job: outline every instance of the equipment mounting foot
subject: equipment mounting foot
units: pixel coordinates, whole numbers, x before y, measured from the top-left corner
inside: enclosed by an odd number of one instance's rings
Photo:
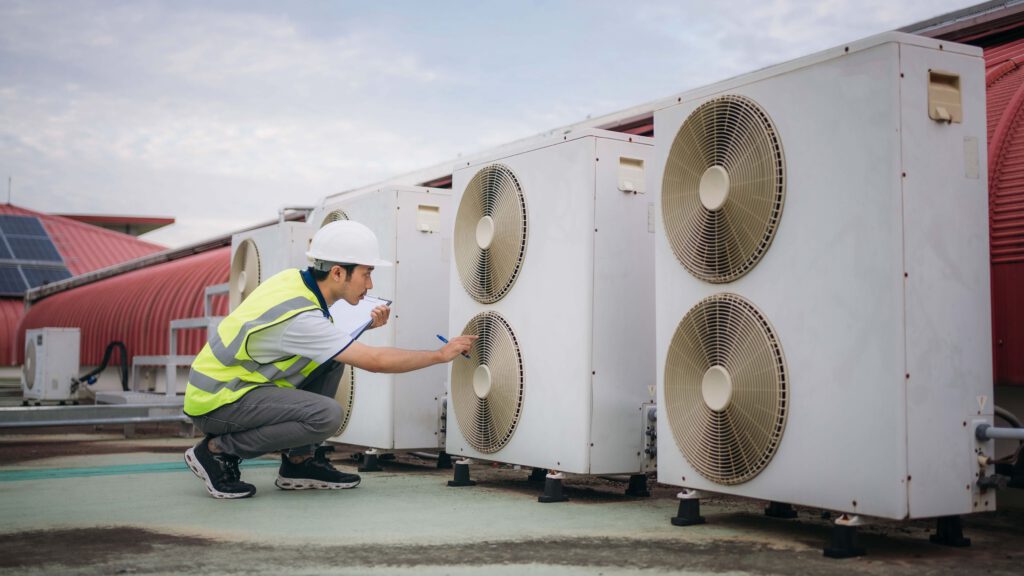
[[[671,525],[682,527],[703,524],[707,521],[700,514],[700,493],[695,490],[685,490],[677,494],[679,501],[679,507],[676,517],[671,518]]]
[[[471,461],[468,459],[464,459],[456,462],[454,465],[454,479],[447,482],[449,487],[463,487],[476,485],[476,482],[470,479],[470,468],[469,468]]]
[[[566,501],[570,499],[564,495],[562,483],[563,474],[553,471],[545,476],[545,480],[544,493],[538,497],[538,501],[542,503],[550,503]]]
[[[851,516],[843,513],[835,522],[832,533],[830,545],[823,549],[823,556],[839,559],[862,556],[867,553],[859,544],[857,527],[862,524],[858,516]]]
[[[377,449],[372,449],[365,451],[362,465],[358,467],[358,472],[374,472],[383,470],[379,463],[379,455]]]
[[[961,520],[961,516],[946,516],[937,518],[937,528],[936,533],[930,536],[930,542],[941,545],[953,547],[968,547],[971,543],[970,539],[963,536]]]
[[[635,474],[630,476],[628,485],[625,491],[625,495],[639,497],[650,497],[651,494],[648,488],[647,477],[645,474]]]
[[[790,504],[780,502],[770,501],[768,506],[764,510],[765,516],[783,519],[791,519],[797,517],[797,513]]]

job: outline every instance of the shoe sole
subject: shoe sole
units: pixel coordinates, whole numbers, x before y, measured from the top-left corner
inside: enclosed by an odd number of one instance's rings
[[[250,497],[256,492],[254,491],[243,493],[228,493],[219,491],[214,488],[210,479],[204,468],[200,464],[194,452],[195,448],[193,447],[187,450],[184,456],[184,460],[194,475],[203,481],[208,491],[214,498],[223,499],[237,499]]]
[[[310,479],[296,479],[279,476],[275,481],[275,485],[282,490],[304,490],[309,489],[332,490],[348,489],[356,487],[360,483],[361,479],[353,482],[338,483],[334,483]]]

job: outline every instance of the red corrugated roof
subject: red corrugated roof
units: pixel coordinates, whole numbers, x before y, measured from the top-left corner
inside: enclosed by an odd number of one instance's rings
[[[0,214],[37,217],[47,231],[71,274],[76,275],[107,267],[142,256],[162,251],[164,247],[126,235],[58,216],[41,213],[9,204],[0,204]],[[24,302],[19,298],[0,298],[0,365],[16,365],[21,363],[21,340],[16,331],[24,311]]]
[[[994,377],[997,384],[1024,384],[1024,304],[1020,295],[1024,282],[1024,112],[1024,39],[1019,39],[985,49],[987,94],[991,263],[992,303],[993,311]]]
[[[1024,262],[1024,129],[1024,113],[1024,71],[1020,68],[1024,61],[1024,39],[989,48],[985,51],[988,117],[992,260],[993,264],[1019,262]]]
[[[19,346],[19,364],[24,353],[20,349],[26,329],[42,327],[80,327],[82,336],[81,361],[83,366],[100,364],[105,347],[112,341],[124,342],[130,356],[168,354],[169,324],[172,319],[202,317],[205,287],[227,282],[230,268],[230,247],[223,247],[176,260],[122,274],[54,295],[37,302],[29,309],[17,330]],[[196,354],[206,341],[206,334],[200,330],[188,330],[179,335],[178,354]],[[214,315],[224,315],[227,311],[227,297],[216,297],[214,301]]]
[[[8,214],[38,217],[43,224],[64,260],[65,264],[72,275],[77,275],[106,267],[149,254],[161,251],[166,247],[140,240],[136,237],[108,230],[66,218],[37,212],[9,204],[0,204],[0,214]]]

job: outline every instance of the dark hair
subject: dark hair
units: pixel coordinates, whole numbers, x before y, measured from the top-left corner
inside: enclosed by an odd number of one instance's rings
[[[353,272],[358,265],[359,264],[347,264],[333,263],[327,271],[318,269],[313,266],[308,267],[315,281],[321,281],[327,278],[330,272],[328,271],[335,266],[341,266],[346,272],[346,280],[350,279]]]

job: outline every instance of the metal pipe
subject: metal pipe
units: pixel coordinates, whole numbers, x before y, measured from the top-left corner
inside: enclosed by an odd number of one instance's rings
[[[1005,428],[995,427],[984,423],[977,426],[975,432],[976,438],[981,441],[992,439],[1014,439],[1024,441],[1024,428]]]
[[[0,422],[0,429],[9,428],[21,428],[51,426],[68,426],[114,424],[135,424],[173,422],[190,423],[191,418],[181,415],[169,415],[163,416],[119,417],[93,418],[86,419],[21,421],[15,422]]]

